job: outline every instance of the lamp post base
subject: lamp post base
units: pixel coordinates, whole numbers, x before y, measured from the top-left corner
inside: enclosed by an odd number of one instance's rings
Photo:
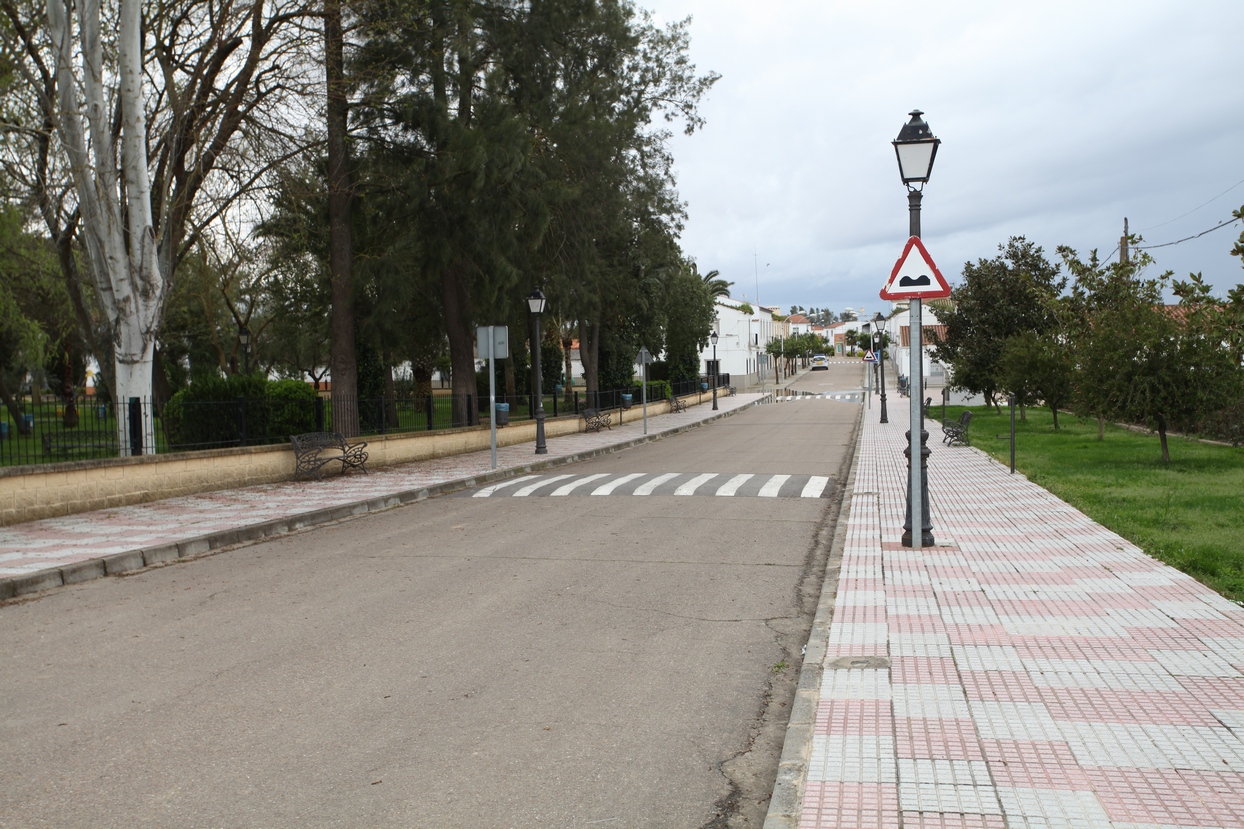
[[[932,451],[926,446],[929,433],[921,428],[920,435],[920,453],[919,470],[921,485],[921,512],[922,518],[921,547],[935,547],[930,511],[927,470],[927,461]],[[904,547],[913,547],[911,503],[909,494],[907,503],[903,533],[901,542]],[[906,434],[908,444],[903,453],[908,461],[908,493],[910,493],[911,471],[911,443],[912,433],[910,429]]]

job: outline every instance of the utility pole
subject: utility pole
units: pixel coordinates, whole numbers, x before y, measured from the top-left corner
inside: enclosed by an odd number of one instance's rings
[[[1124,223],[1124,232],[1120,242],[1120,263],[1125,264],[1129,262],[1129,250],[1128,245],[1129,241],[1128,220],[1125,216]]]

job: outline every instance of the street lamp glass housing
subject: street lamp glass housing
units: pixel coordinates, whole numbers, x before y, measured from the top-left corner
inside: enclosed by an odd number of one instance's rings
[[[244,350],[248,350],[250,346],[251,333],[248,327],[244,326],[239,329],[239,340],[240,344]]]
[[[709,339],[712,345],[715,346],[717,345],[719,338],[718,332],[714,331],[710,333]]]
[[[546,305],[546,299],[541,291],[538,288],[533,290],[527,298],[531,314],[540,314],[544,312]]]
[[[878,332],[884,334],[887,322],[887,319],[878,311],[873,320],[874,326]]]
[[[927,124],[922,118],[923,113],[919,110],[913,110],[910,114],[911,120],[903,126],[897,139],[891,143],[895,148],[902,180],[907,186],[916,183],[922,184],[928,182],[940,140],[932,135]]]

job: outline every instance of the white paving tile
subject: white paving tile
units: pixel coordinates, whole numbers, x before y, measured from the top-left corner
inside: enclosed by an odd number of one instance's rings
[[[815,735],[813,739],[812,749],[808,767],[808,781],[815,782],[896,783],[897,775],[894,740],[892,736],[854,735]]]
[[[946,719],[967,719],[971,714],[964,690],[961,685],[925,684],[894,684],[892,688],[893,698],[893,710],[896,718]]]
[[[1096,795],[1088,791],[1034,789],[1007,787],[998,787],[996,791],[1006,817],[1008,829],[1110,829],[1113,825]]]
[[[1036,741],[1055,741],[1064,739],[1058,725],[1045,705],[1036,703],[984,701],[972,700],[967,703],[981,739],[994,739]]]
[[[823,701],[842,700],[890,700],[892,696],[889,671],[880,669],[833,669],[823,671],[820,694]]]
[[[951,648],[959,670],[974,671],[1024,671],[1027,665],[1014,646],[966,646],[956,645]]]

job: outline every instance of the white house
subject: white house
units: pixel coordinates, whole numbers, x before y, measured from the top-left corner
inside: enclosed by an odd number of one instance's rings
[[[761,358],[769,341],[788,334],[785,323],[776,322],[773,318],[778,309],[774,307],[752,305],[745,301],[727,297],[720,297],[715,300],[717,317],[712,329],[719,335],[716,350],[719,374],[730,374],[732,384],[741,385],[751,382],[759,382],[758,367],[767,364],[771,373],[771,361]],[[713,345],[709,344],[699,355],[705,375],[712,374]]]
[[[912,364],[910,326],[910,314],[907,302],[895,302],[894,306],[895,312],[890,318],[886,327],[890,340],[889,354],[897,371],[900,376],[909,376]],[[923,376],[926,385],[943,385],[947,380],[947,371],[942,365],[934,360],[932,355],[934,334],[945,337],[945,325],[939,321],[934,310],[926,303],[922,303],[921,316],[923,367]]]

